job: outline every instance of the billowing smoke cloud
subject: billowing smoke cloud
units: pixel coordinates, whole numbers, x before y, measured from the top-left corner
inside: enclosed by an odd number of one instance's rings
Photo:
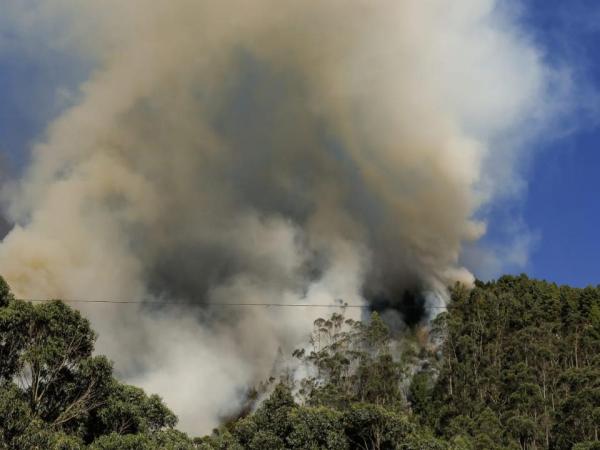
[[[11,14],[29,29],[41,23],[61,24],[57,44],[96,62],[96,69],[80,88],[79,101],[50,125],[44,139],[34,148],[30,166],[18,184],[6,190],[9,214],[16,224],[0,246],[0,270],[19,296],[97,299],[157,299],[198,303],[206,307],[82,305],[100,333],[100,349],[115,360],[117,369],[126,378],[162,395],[182,418],[182,428],[203,433],[238,406],[243,388],[268,375],[279,347],[286,352],[300,343],[314,318],[328,311],[304,308],[207,307],[207,303],[258,302],[330,304],[340,299],[353,304],[372,301],[403,302],[401,293],[410,288],[432,293],[455,281],[471,282],[471,272],[458,264],[462,245],[482,237],[486,224],[473,218],[481,206],[510,191],[521,139],[543,121],[554,76],[508,14],[489,0],[441,1],[290,1],[106,0],[95,2],[48,0]]]

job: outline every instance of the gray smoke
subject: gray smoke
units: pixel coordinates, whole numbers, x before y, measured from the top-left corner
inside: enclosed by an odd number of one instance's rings
[[[340,299],[355,304],[383,298],[390,304],[402,302],[402,292],[417,286],[431,302],[443,302],[446,285],[458,281],[470,283],[473,275],[458,263],[464,243],[477,241],[485,231],[485,223],[473,217],[484,205],[509,192],[516,179],[513,169],[523,152],[522,142],[550,113],[548,92],[556,78],[507,12],[488,0],[442,1],[287,1],[109,0],[90,2],[47,0],[10,11],[25,30],[44,24],[60,24],[55,44],[95,62],[97,68],[80,88],[79,101],[48,126],[46,137],[33,148],[32,162],[20,182],[4,190],[11,218],[16,224],[0,245],[0,270],[19,296],[100,299],[155,299],[198,303],[258,302],[328,304]],[[123,377],[161,394],[180,416],[183,430],[206,432],[240,404],[244,388],[268,375],[279,348],[289,353],[310,330],[313,319],[329,310],[288,308],[83,305],[100,334],[99,350],[111,356]]]

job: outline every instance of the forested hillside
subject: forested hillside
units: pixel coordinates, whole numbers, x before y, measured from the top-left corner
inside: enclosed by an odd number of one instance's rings
[[[292,354],[297,362],[295,371],[277,374],[254,393],[255,410],[229,421],[209,436],[192,439],[174,429],[176,418],[159,398],[115,380],[108,359],[92,355],[95,335],[80,314],[59,302],[34,305],[14,299],[2,281],[0,296],[0,449],[83,449],[376,449],[435,450],[553,449],[600,450],[600,288],[575,289],[520,277],[504,277],[492,283],[479,283],[470,291],[458,286],[453,289],[448,311],[438,316],[429,327],[391,331],[375,312],[367,322],[348,321],[341,313],[317,320],[307,345]]]

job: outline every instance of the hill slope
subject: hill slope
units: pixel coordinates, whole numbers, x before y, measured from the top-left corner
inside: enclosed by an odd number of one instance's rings
[[[295,371],[278,374],[256,392],[258,408],[228,422],[210,436],[193,439],[175,430],[176,418],[160,399],[113,379],[111,363],[101,356],[92,356],[95,336],[86,319],[61,302],[34,305],[14,299],[4,281],[0,279],[0,449],[38,448],[53,449],[377,449],[435,450],[553,449],[600,450],[600,288],[576,289],[521,277],[506,276],[492,283],[479,283],[470,291],[456,285],[447,311],[436,318],[426,334],[424,327],[391,332],[377,313],[366,323],[346,320],[340,313],[317,321],[307,346],[294,352],[297,362]]]

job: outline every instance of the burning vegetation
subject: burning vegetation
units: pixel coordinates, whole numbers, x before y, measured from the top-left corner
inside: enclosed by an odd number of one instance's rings
[[[431,339],[424,343],[418,329],[392,333],[376,312],[365,322],[352,320],[339,313],[315,321],[313,332],[304,346],[292,353],[298,364],[274,370],[271,378],[257,386],[247,407],[227,419],[209,436],[192,438],[174,429],[177,419],[156,395],[147,396],[141,389],[122,384],[112,376],[112,366],[104,356],[91,356],[95,335],[82,315],[57,301],[36,306],[14,299],[4,283],[0,300],[0,444],[7,449],[40,448],[74,450],[170,449],[175,450],[247,449],[410,450],[480,450],[521,449],[592,450],[598,448],[600,390],[600,288],[577,289],[519,277],[506,277],[495,282],[479,283],[470,291],[458,285],[453,289],[448,309],[431,323]]]

